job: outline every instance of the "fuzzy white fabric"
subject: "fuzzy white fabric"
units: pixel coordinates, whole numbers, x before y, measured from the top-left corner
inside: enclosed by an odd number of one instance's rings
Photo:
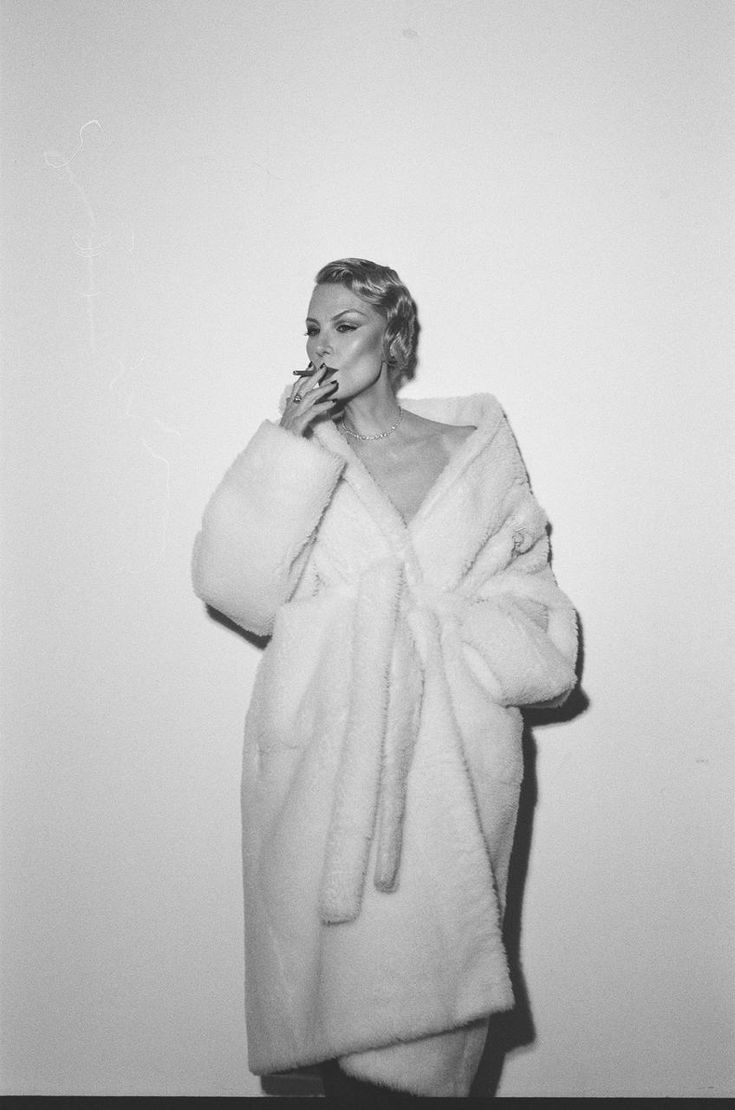
[[[426,419],[477,427],[444,469],[415,517],[407,525],[333,424],[324,421],[307,440],[265,421],[211,498],[195,548],[192,578],[199,597],[250,631],[272,636],[258,670],[246,723],[242,790],[249,1065],[259,1075],[337,1057],[351,1074],[426,1095],[466,1095],[482,1050],[488,1014],[514,1005],[500,928],[522,770],[520,705],[561,702],[576,684],[577,617],[550,570],[546,518],[533,496],[513,434],[496,399],[482,395],[401,403]]]

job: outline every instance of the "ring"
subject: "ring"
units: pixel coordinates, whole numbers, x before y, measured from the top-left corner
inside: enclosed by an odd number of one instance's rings
[[[293,398],[294,403],[295,402],[299,402],[303,399],[302,398],[301,394],[297,393],[296,393]]]

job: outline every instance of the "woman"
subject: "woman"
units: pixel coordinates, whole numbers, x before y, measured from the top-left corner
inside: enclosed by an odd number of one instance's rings
[[[553,580],[544,514],[531,494],[521,457],[500,406],[490,395],[397,402],[395,390],[415,364],[416,306],[393,269],[350,258],[326,265],[318,274],[307,316],[307,366],[283,397],[280,425],[266,420],[229,470],[207,508],[193,558],[197,594],[244,628],[271,637],[258,670],[247,718],[242,784],[249,1065],[257,1075],[330,1060],[324,1071],[327,1095],[335,1075],[422,1096],[467,1096],[484,1046],[488,1015],[514,1005],[500,928],[522,770],[520,705],[559,703],[575,686],[576,622],[573,607]]]

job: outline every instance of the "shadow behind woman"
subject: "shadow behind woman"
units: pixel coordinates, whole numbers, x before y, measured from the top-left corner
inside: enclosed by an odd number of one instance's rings
[[[515,1000],[512,1010],[491,1015],[485,1047],[470,1093],[471,1098],[494,1097],[499,1086],[507,1053],[532,1045],[536,1037],[529,996],[521,965],[522,910],[533,834],[533,824],[538,797],[537,762],[537,744],[533,730],[550,724],[566,722],[584,713],[589,706],[589,699],[579,684],[562,706],[554,709],[527,709],[523,711],[524,720],[523,743],[524,775],[520,791],[518,813],[508,878],[503,932]],[[578,644],[577,675],[581,678],[584,662],[584,640],[582,622],[578,615]]]

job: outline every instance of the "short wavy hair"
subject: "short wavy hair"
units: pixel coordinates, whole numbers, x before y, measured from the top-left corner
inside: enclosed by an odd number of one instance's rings
[[[375,307],[386,319],[385,354],[392,383],[395,389],[405,380],[412,378],[415,372],[419,326],[416,305],[407,288],[393,269],[365,259],[355,258],[346,258],[331,262],[320,269],[315,279],[316,285],[331,284],[341,284]]]

